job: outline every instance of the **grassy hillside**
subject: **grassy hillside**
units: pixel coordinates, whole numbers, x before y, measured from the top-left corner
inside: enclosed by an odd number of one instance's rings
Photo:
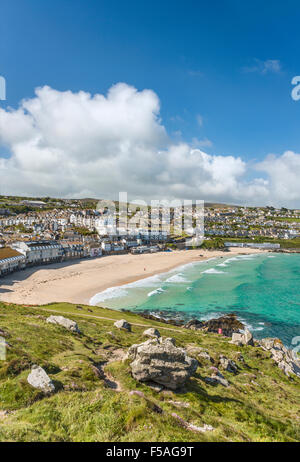
[[[183,329],[145,319],[133,314],[122,313],[100,308],[61,304],[34,307],[0,304],[0,328],[5,334],[9,347],[6,361],[0,361],[0,441],[198,441],[300,441],[299,409],[300,405],[300,379],[288,379],[270,358],[268,353],[259,348],[247,346],[238,347],[229,343],[229,339],[217,335]],[[122,354],[130,345],[144,341],[143,332],[148,326],[157,326],[163,336],[174,337],[179,347],[193,344],[206,348],[218,366],[219,355],[223,354],[236,361],[239,366],[239,374],[223,373],[230,383],[228,388],[206,384],[202,378],[210,374],[211,363],[202,360],[196,374],[181,392],[163,391],[159,393],[133,379],[130,373],[129,361],[121,361]],[[56,394],[47,397],[30,386],[26,380],[32,364],[38,364],[44,368],[56,385]],[[59,326],[45,323],[45,318],[54,312],[58,312],[77,322],[82,334],[72,333]],[[184,429],[175,417],[175,413],[189,423],[201,426],[205,424],[213,426],[214,430],[203,434]],[[132,323],[132,333],[120,331],[113,326],[113,320],[123,318]],[[145,396],[129,394],[133,390],[141,390]],[[239,360],[240,352],[245,362]]]

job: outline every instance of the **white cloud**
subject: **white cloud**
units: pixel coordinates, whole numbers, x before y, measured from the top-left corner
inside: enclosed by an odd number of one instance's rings
[[[197,122],[200,127],[204,126],[203,125],[203,118],[199,113],[196,117]]]
[[[259,73],[264,75],[270,73],[280,73],[281,71],[281,64],[280,60],[270,59],[264,61],[257,59],[255,59],[255,64],[251,66],[245,67],[243,69],[244,72],[249,73]]]
[[[207,138],[206,137],[202,139],[199,139],[195,137],[192,140],[192,147],[197,148],[201,148],[199,149],[206,148],[210,148],[213,146],[213,142]]]
[[[122,83],[112,87],[106,96],[84,93],[60,92],[47,87],[37,89],[35,98],[23,101],[18,109],[0,109],[0,145],[8,146],[11,156],[7,158],[0,158],[0,193],[5,194],[34,195],[40,196],[118,198],[118,191],[127,191],[130,199],[139,198],[151,199],[157,198],[202,199],[221,202],[299,206],[300,188],[298,180],[300,173],[300,155],[292,152],[287,152],[277,157],[268,157],[254,167],[259,171],[263,171],[263,179],[258,173],[252,181],[247,181],[249,166],[239,157],[207,154],[200,149],[201,140],[198,145],[171,141],[160,119],[160,103],[156,94],[150,90],[138,91],[132,87]],[[211,146],[211,142],[204,138],[202,146]]]

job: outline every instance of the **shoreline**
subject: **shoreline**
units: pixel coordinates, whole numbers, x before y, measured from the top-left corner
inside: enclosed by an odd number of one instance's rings
[[[97,294],[109,288],[121,286],[162,273],[168,272],[182,265],[198,261],[204,261],[212,258],[254,253],[268,253],[269,251],[245,248],[233,248],[227,252],[215,250],[211,251],[199,249],[195,249],[186,251],[180,250],[169,252],[160,252],[152,254],[132,255],[134,254],[113,255],[92,259],[53,264],[45,266],[28,268],[0,279],[0,301],[19,304],[40,305],[57,302],[79,303],[88,305],[91,298]]]

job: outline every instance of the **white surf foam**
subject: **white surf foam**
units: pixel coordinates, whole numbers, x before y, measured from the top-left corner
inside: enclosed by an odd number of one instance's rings
[[[123,287],[117,286],[116,287],[112,287],[105,290],[104,291],[97,294],[91,298],[89,304],[92,305],[97,305],[97,304],[106,300],[109,299],[117,298],[126,296],[128,293]]]
[[[221,271],[214,269],[216,268],[211,268],[202,272],[204,274],[227,274],[223,271]]]
[[[148,297],[155,295],[161,294],[161,293],[165,292],[165,290],[161,288],[157,288],[159,289],[156,289],[152,291],[147,294]]]
[[[170,283],[183,283],[188,282],[185,278],[182,273],[178,273],[168,278],[165,282]]]

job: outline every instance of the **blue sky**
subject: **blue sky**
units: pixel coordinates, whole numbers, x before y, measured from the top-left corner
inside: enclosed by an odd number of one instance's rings
[[[177,0],[152,1],[84,0],[1,0],[0,56],[0,74],[7,79],[7,102],[0,102],[0,108],[16,107],[22,98],[32,98],[36,87],[47,85],[59,91],[71,90],[105,94],[113,84],[124,82],[140,91],[150,88],[159,96],[161,107],[160,116],[169,136],[176,142],[183,141],[200,148],[213,155],[241,157],[246,163],[259,162],[271,153],[279,155],[288,150],[300,153],[300,102],[291,100],[292,77],[300,74],[299,50],[300,44],[300,11],[296,0],[277,1],[271,0],[258,1],[222,0],[209,1]],[[2,146],[0,155],[9,155]],[[249,171],[248,178],[256,175]]]

